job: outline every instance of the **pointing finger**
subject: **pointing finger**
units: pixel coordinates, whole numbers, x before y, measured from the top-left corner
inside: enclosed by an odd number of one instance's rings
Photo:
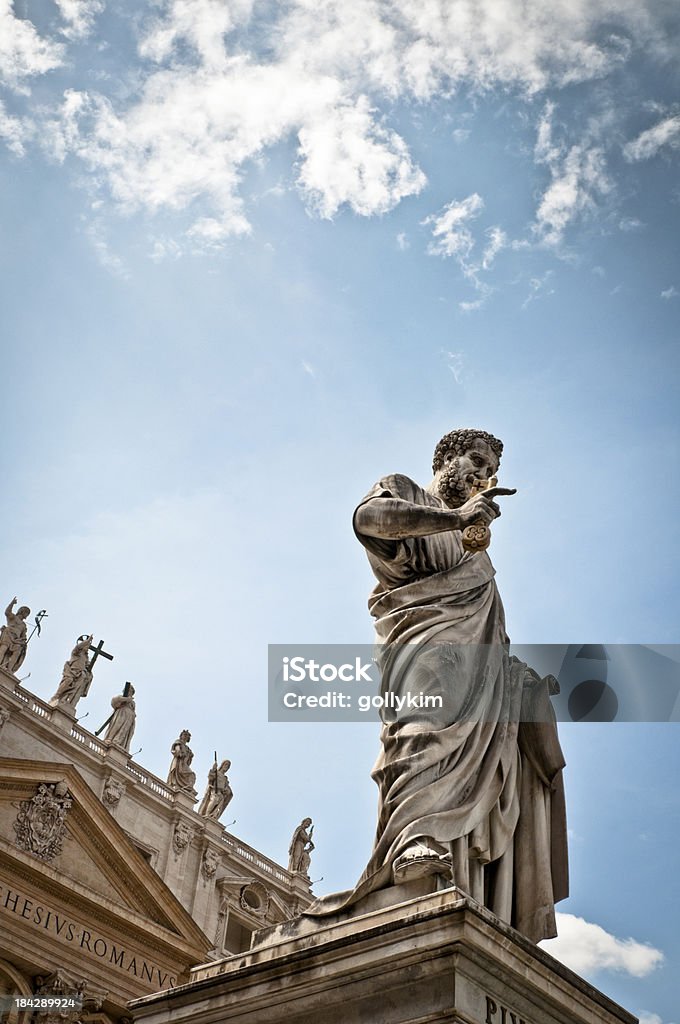
[[[503,496],[512,495],[517,492],[517,488],[493,487],[480,493],[489,498],[493,498],[497,496]]]

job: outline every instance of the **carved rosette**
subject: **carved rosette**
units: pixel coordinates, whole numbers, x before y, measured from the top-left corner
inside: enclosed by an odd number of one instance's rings
[[[242,908],[252,914],[263,917],[265,916],[269,908],[270,902],[270,894],[266,887],[257,880],[242,887],[240,892],[239,901]]]
[[[68,835],[65,821],[72,802],[65,782],[52,784],[40,784],[34,798],[19,803],[19,812],[14,826],[17,847],[28,852],[45,861],[51,861],[62,852],[63,839]]]

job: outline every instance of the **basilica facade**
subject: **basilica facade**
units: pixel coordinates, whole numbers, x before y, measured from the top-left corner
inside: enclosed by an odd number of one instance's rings
[[[64,1024],[81,1020],[95,1024],[126,1024],[128,1001],[182,984],[193,966],[250,948],[252,932],[293,919],[311,902],[310,883],[305,872],[288,870],[230,834],[218,819],[224,788],[198,806],[195,791],[160,779],[134,761],[116,731],[113,742],[85,730],[64,700],[45,702],[23,687],[12,672],[0,667],[0,1024],[48,1023],[50,1017],[35,1013],[29,1001],[61,997],[73,1001],[74,1013],[58,1018]],[[15,1006],[9,996],[24,997],[27,1009]],[[181,769],[181,744],[178,739],[176,762]]]

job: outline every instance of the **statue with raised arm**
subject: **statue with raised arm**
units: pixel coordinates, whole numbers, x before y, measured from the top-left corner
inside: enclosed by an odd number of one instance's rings
[[[14,607],[18,601],[15,596],[5,610],[6,624],[0,628],[0,667],[13,674],[19,669],[25,659],[27,647],[27,631],[26,620],[30,614],[30,608],[21,605],[15,612]]]
[[[313,831],[312,818],[306,817],[294,832],[289,849],[289,856],[288,871],[295,873],[301,873],[307,875],[311,860],[311,853],[315,848],[312,839]]]
[[[188,730],[183,730],[177,740],[171,746],[172,760],[166,783],[172,788],[187,792],[194,793],[194,787],[197,775],[191,770],[191,764],[193,760],[193,752],[188,744],[192,737]]]
[[[382,693],[440,695],[441,707],[426,711],[417,707],[382,711],[381,751],[372,775],[379,788],[379,816],[372,858],[354,890],[321,899],[305,912],[321,915],[351,906],[370,892],[426,876],[443,877],[535,942],[556,935],[554,905],[568,893],[566,835],[562,777],[563,760],[549,698],[550,678],[544,679],[509,654],[503,608],[487,551],[489,526],[501,513],[497,499],[516,491],[492,485],[504,447],[499,440],[483,430],[461,429],[446,434],[436,446],[433,463],[434,479],[424,488],[406,476],[393,474],[379,480],[354,511],[354,527],[377,581],[368,603],[378,638]]]
[[[102,730],[97,730],[97,735],[106,728],[105,734],[103,738],[105,742],[116,745],[129,752],[132,738],[136,723],[136,707],[134,699],[135,689],[131,682],[125,682],[123,694],[113,697],[111,701],[112,713]]]
[[[62,679],[56,692],[49,702],[53,705],[68,705],[73,711],[79,700],[86,695],[93,678],[89,660],[89,653],[93,635],[83,635],[78,639],[63,669]]]
[[[233,797],[233,793],[227,777],[227,773],[231,766],[230,760],[225,760],[218,766],[216,758],[209,772],[206,790],[198,809],[198,813],[217,822]]]

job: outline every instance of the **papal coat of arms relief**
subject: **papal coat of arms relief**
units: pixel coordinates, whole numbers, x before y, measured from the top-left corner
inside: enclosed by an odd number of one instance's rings
[[[34,798],[21,801],[14,828],[16,835],[16,845],[21,849],[49,862],[61,853],[63,841],[67,834],[65,821],[73,800],[64,781],[52,784],[40,784]]]

